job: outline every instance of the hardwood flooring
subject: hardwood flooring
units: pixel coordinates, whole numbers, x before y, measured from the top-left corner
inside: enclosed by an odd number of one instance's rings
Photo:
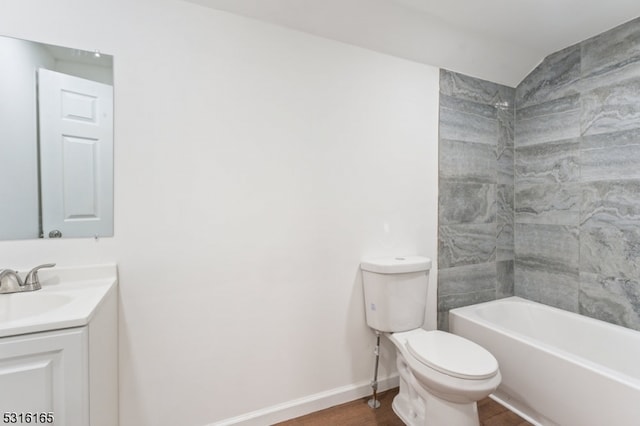
[[[404,424],[394,413],[391,406],[393,399],[398,392],[398,388],[379,393],[378,398],[381,404],[380,408],[373,410],[367,405],[368,397],[309,414],[301,417],[277,424],[283,426],[325,426],[329,425],[350,426],[371,426],[375,425],[386,426],[403,426]],[[478,402],[478,408],[481,426],[531,426],[531,423],[524,420],[514,413],[489,398],[486,398]]]

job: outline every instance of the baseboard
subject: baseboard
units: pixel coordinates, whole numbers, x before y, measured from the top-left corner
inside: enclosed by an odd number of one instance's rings
[[[509,402],[507,398],[502,397],[498,392],[496,392],[488,396],[492,399],[518,415],[522,418],[530,423],[535,426],[544,426],[525,412],[516,404]]]
[[[211,424],[207,426],[226,426],[230,425],[257,426],[262,426],[276,423],[291,419],[317,411],[365,397],[371,393],[371,386],[369,381],[355,384],[333,389],[306,397],[258,410]],[[399,386],[399,376],[395,375],[388,378],[379,380],[378,386],[379,392]]]

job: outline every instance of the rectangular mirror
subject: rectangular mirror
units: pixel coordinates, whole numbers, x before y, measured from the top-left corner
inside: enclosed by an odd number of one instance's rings
[[[0,240],[72,237],[97,237],[113,235],[113,57],[108,55],[0,36],[0,160]]]

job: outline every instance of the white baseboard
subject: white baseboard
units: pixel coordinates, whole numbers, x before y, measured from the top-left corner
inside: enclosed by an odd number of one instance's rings
[[[518,415],[530,423],[535,426],[543,426],[539,421],[533,418],[527,413],[520,409],[519,404],[515,405],[508,401],[508,398],[499,395],[499,392],[496,392],[488,396],[492,399]]]
[[[370,395],[372,391],[370,382],[364,382],[333,389],[306,397],[251,412],[238,416],[210,424],[209,426],[225,426],[232,425],[255,426],[262,426],[276,423],[291,419],[334,406],[355,400]],[[378,385],[379,392],[399,386],[399,379],[397,374],[388,378],[379,380]]]

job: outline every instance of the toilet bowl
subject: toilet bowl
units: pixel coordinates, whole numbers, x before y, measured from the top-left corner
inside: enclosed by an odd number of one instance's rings
[[[476,402],[492,393],[501,381],[497,360],[484,348],[464,338],[446,332],[417,329],[405,332],[385,334],[397,349],[397,364],[400,377],[400,391],[393,403],[394,412],[408,425],[463,426],[475,426],[479,425]]]
[[[362,260],[361,264],[367,323],[371,328],[385,335],[396,346],[397,364],[400,380],[400,390],[393,402],[394,412],[409,426],[478,426],[477,401],[489,395],[498,387],[501,377],[497,361],[486,349],[462,337],[441,331],[423,329],[426,315],[435,315],[435,309],[428,309],[436,303],[427,303],[428,295],[438,293],[428,291],[429,284],[428,273],[432,263],[429,259],[419,256],[403,256],[399,257]]]

